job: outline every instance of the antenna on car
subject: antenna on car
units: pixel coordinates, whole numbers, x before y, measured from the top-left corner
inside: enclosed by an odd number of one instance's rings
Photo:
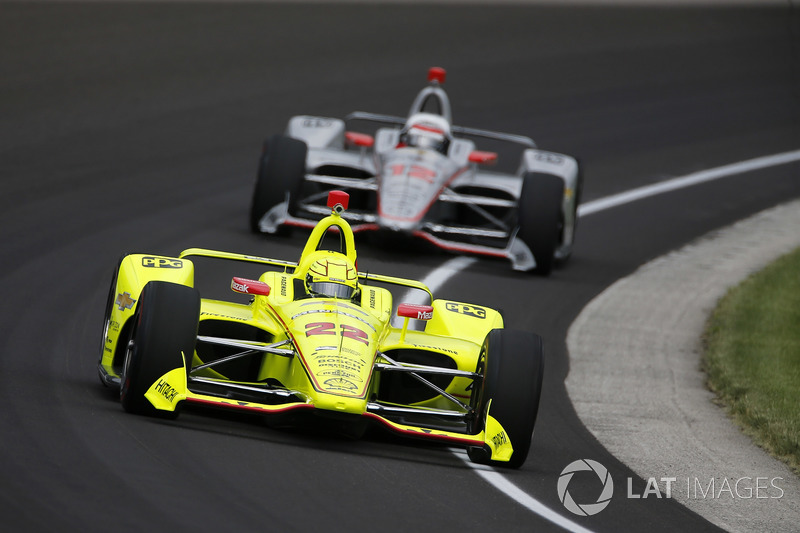
[[[440,85],[444,84],[446,77],[446,69],[439,67],[430,67],[428,73],[428,80],[431,84],[435,84]]]
[[[340,215],[348,208],[349,200],[349,194],[343,191],[335,190],[329,192],[328,197],[327,206],[332,209],[332,215]]]

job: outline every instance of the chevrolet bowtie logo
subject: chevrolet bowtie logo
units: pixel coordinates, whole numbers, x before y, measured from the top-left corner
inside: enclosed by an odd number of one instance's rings
[[[125,292],[122,294],[118,294],[117,298],[115,302],[121,312],[123,310],[132,308],[136,300],[131,298],[129,292]]]

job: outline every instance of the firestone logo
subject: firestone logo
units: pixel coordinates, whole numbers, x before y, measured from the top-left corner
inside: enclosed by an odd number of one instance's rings
[[[600,512],[606,508],[610,502],[613,494],[614,484],[609,472],[603,465],[596,461],[589,459],[581,459],[570,463],[561,473],[559,477],[557,487],[559,499],[566,509],[577,515],[584,516],[591,516]],[[596,502],[579,504],[575,502],[568,490],[568,486],[575,473],[580,471],[592,471],[596,474],[602,485],[602,490],[599,495]]]

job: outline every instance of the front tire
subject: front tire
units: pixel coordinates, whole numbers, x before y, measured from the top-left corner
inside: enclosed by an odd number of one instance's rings
[[[119,271],[122,262],[127,254],[123,253],[119,258],[113,272],[108,294],[104,315],[102,331],[102,336],[99,349],[98,370],[101,383],[107,387],[116,385],[112,377],[103,367],[103,358],[105,354],[109,332],[111,324],[111,317],[117,293],[116,289]]]
[[[130,342],[127,348],[121,379],[120,400],[126,412],[151,416],[176,417],[178,412],[169,412],[155,409],[144,395],[157,379],[173,369],[184,366],[184,355],[190,365],[196,341],[200,311],[200,297],[197,289],[169,282],[150,281],[142,291],[136,313]]]
[[[536,266],[533,272],[545,276],[550,274],[555,261],[555,252],[559,243],[559,238],[563,226],[562,207],[564,195],[564,181],[559,177],[547,174],[527,173],[524,178],[518,209],[519,230],[517,235],[530,249],[536,262]]]
[[[482,348],[477,369],[484,377],[481,385],[474,389],[472,405],[476,410],[475,429],[484,430],[489,400],[491,404],[490,413],[504,428],[514,449],[510,462],[490,462],[486,450],[481,448],[470,448],[467,453],[473,462],[516,468],[523,465],[528,455],[537,416],[542,387],[544,364],[543,344],[540,336],[529,332],[501,329],[494,329],[487,335]]]
[[[290,214],[294,213],[305,177],[307,146],[305,142],[292,138],[280,135],[275,135],[265,142],[259,166],[258,174],[252,201],[250,215],[250,225],[252,232],[260,233],[259,223],[264,214],[277,205],[285,201],[288,193],[289,197],[289,203],[288,210]]]

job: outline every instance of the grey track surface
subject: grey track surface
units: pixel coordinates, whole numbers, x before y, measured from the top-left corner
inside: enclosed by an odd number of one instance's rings
[[[17,531],[310,531],[556,530],[554,526],[497,492],[447,450],[375,436],[354,443],[319,435],[268,430],[260,420],[190,411],[171,423],[127,415],[95,376],[102,314],[112,267],[123,250],[173,254],[192,245],[295,259],[305,236],[271,240],[248,233],[246,216],[262,139],[281,130],[293,113],[341,116],[354,110],[405,114],[430,65],[446,66],[454,116],[459,124],[531,135],[542,148],[578,155],[586,166],[585,201],[721,164],[797,148],[800,126],[797,12],[789,6],[694,9],[506,6],[451,6],[137,3],[4,3],[0,3],[0,382],[1,511],[5,529]],[[576,458],[594,458],[607,466],[615,480],[637,475],[602,447],[576,416],[563,384],[569,370],[565,338],[570,323],[595,295],[642,264],[719,227],[799,195],[798,164],[743,175],[597,214],[581,222],[573,261],[548,279],[516,275],[502,262],[480,261],[442,288],[438,295],[503,308],[508,326],[542,333],[547,354],[545,393],[529,462],[506,478],[548,506],[566,514],[555,491],[559,472]],[[674,501],[626,501],[624,483],[618,483],[612,504],[598,516],[576,519],[591,530],[704,531],[717,527]],[[358,265],[370,271],[421,278],[450,256],[418,249],[388,250],[363,244]],[[597,498],[596,483],[575,477],[575,498]],[[212,272],[226,288],[231,273]]]
[[[795,201],[765,211],[654,260],[609,287],[589,303],[570,328],[567,342],[572,366],[565,385],[579,417],[605,447],[644,478],[676,478],[671,496],[728,531],[791,531],[800,521],[800,481],[786,466],[767,455],[735,427],[705,386],[705,375],[700,369],[703,330],[709,314],[728,289],[776,258],[800,246],[800,202]],[[739,493],[720,492],[726,478],[736,492],[735,480],[743,479]],[[748,492],[761,477],[759,499]],[[709,480],[715,479],[714,489],[708,493]]]

